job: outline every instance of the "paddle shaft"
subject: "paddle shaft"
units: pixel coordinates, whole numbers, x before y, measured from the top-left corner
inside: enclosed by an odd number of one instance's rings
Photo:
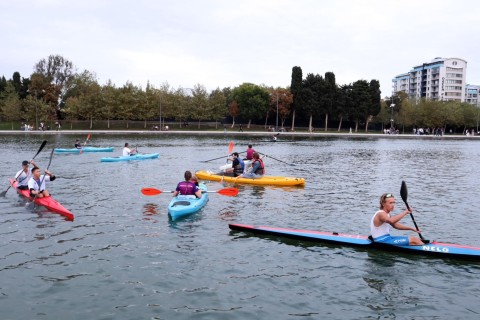
[[[271,158],[275,160],[286,164],[292,166],[294,166],[294,164],[288,163],[281,160],[275,158],[269,155],[264,154],[259,152],[261,154],[265,156],[266,157]]]
[[[82,150],[81,148],[80,153],[83,153],[83,148],[86,148],[85,147],[86,145],[88,140],[90,139],[90,134],[88,134],[86,139],[83,145],[83,146]]]
[[[47,171],[49,168],[51,164],[53,156],[54,150],[54,148],[53,147],[51,153],[50,157],[49,162],[45,171]],[[44,181],[46,174],[45,172],[43,176],[43,177],[40,183],[39,188],[40,189]],[[35,208],[35,201],[38,195],[38,193],[37,193],[32,201],[34,204],[34,210]]]
[[[400,191],[401,197],[407,208],[410,212],[410,216],[419,236],[424,243],[428,243],[430,241],[425,240],[422,235],[419,231],[419,229],[414,217],[411,209],[409,206],[407,201],[408,197],[408,190],[405,181],[402,181],[401,187]]]
[[[47,142],[48,141],[44,140],[41,145],[37,152],[33,157],[32,160],[35,159],[38,154],[42,151],[45,146]],[[11,187],[11,185],[5,190],[7,191],[3,191],[0,195],[0,197],[5,197],[6,195],[6,194]],[[18,177],[15,177],[15,181],[17,178]]]
[[[419,231],[419,229],[412,212],[406,200],[404,200],[404,202],[407,208],[410,212],[410,216],[413,222],[418,234],[422,241],[426,241],[425,240],[422,235]]]

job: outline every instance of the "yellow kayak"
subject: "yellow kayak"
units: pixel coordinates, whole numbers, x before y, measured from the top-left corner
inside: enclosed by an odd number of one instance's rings
[[[289,177],[279,176],[269,176],[267,175],[257,179],[247,178],[242,177],[238,179],[234,177],[225,176],[208,171],[204,170],[200,170],[195,173],[196,177],[203,180],[216,181],[223,181],[227,182],[243,184],[264,185],[289,186],[302,186],[306,183],[304,178]]]

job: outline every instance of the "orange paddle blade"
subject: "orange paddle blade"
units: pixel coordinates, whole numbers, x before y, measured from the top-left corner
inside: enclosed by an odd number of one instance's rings
[[[230,155],[233,151],[234,146],[234,142],[233,141],[229,143],[228,154]]]
[[[151,196],[158,195],[162,193],[162,191],[154,188],[145,188],[141,189],[142,194],[146,195],[147,196]]]
[[[222,194],[220,195],[230,196],[234,196],[238,195],[239,191],[237,188],[233,188],[229,187],[231,188],[226,188],[218,190],[217,193]]]

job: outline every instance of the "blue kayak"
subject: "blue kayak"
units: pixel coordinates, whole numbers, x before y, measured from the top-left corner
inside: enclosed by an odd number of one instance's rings
[[[154,153],[150,154],[137,154],[129,156],[108,157],[101,158],[101,162],[111,162],[130,161],[139,160],[154,159],[159,157],[159,153]]]
[[[54,151],[56,153],[80,153],[80,151],[85,152],[113,152],[114,148],[112,147],[84,147],[80,149],[74,148],[69,149],[55,148]]]
[[[207,188],[204,183],[200,183],[199,187],[202,191],[202,197],[197,199],[195,195],[179,195],[173,198],[170,202],[168,208],[168,213],[172,220],[175,220],[188,215],[195,213],[199,211],[206,205],[208,201],[208,197]]]
[[[427,244],[416,246],[399,246],[392,244],[386,244],[371,241],[367,236],[343,234],[335,232],[323,232],[306,230],[302,230],[286,228],[279,228],[263,226],[257,226],[238,224],[229,224],[230,229],[240,231],[244,231],[259,234],[264,234],[289,238],[305,240],[315,242],[322,242],[366,248],[374,248],[389,251],[398,251],[408,253],[432,256],[441,257],[456,258],[468,260],[480,260],[480,247],[467,246],[463,245],[444,243],[434,241]]]

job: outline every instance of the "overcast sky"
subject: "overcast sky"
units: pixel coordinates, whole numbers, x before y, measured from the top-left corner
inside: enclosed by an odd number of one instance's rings
[[[380,81],[382,97],[391,96],[392,78],[436,57],[458,57],[468,61],[467,83],[480,85],[480,1],[406,0],[399,1],[377,0],[346,0],[342,1],[300,0],[236,1],[222,0],[135,0],[76,0],[0,0],[0,74],[11,80],[14,71],[19,71],[22,77],[29,77],[38,61],[51,55],[60,55],[74,63],[80,73],[85,69],[95,73],[100,84],[105,84],[110,79],[119,88],[128,81],[145,88],[148,81],[157,88],[166,83],[173,87],[191,88],[198,83],[209,89],[234,87],[246,82],[262,85],[286,87],[290,85],[292,67],[298,66],[302,68],[304,78],[309,73],[324,75],[328,71],[335,73],[337,84],[348,84],[360,79]]]

